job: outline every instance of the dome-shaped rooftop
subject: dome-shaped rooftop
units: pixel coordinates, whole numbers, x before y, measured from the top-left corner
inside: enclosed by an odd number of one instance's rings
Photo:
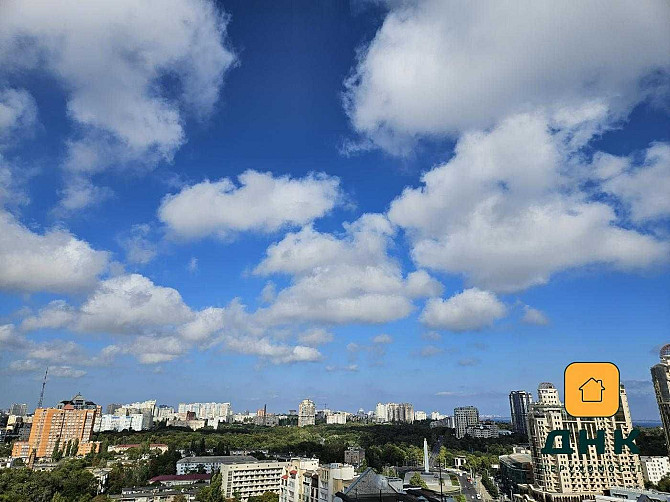
[[[670,344],[665,344],[660,350],[660,357],[663,358],[670,358]]]
[[[544,382],[540,384],[538,388],[541,389],[551,389],[555,388],[553,384],[549,382]]]

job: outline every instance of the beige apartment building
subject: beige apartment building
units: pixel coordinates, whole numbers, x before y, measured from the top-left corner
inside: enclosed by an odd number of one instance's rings
[[[639,455],[630,452],[626,446],[620,454],[614,453],[614,442],[615,430],[620,429],[626,438],[633,428],[625,388],[620,386],[620,403],[618,412],[613,417],[585,418],[578,418],[567,414],[556,389],[551,383],[542,383],[538,389],[539,401],[530,405],[528,416],[528,428],[534,475],[534,484],[529,487],[530,495],[536,500],[546,502],[550,501],[575,502],[601,495],[611,487],[643,488],[644,484]],[[573,454],[545,454],[541,452],[551,431],[568,430]],[[605,453],[598,454],[594,445],[588,446],[588,453],[579,454],[577,444],[580,431],[586,431],[586,438],[595,438],[598,430],[605,430]],[[561,439],[557,437],[555,447],[562,448]]]
[[[298,410],[298,427],[302,427],[311,425],[315,425],[316,408],[315,403],[309,399],[305,399],[300,402]]]
[[[86,401],[78,394],[71,400],[61,402],[57,408],[38,408],[34,413],[32,426],[28,442],[15,442],[12,451],[12,456],[25,458],[32,457],[37,459],[51,457],[57,444],[59,450],[64,450],[68,444],[78,444],[77,454],[82,455],[98,449],[99,445],[90,441],[96,416],[100,413],[101,408],[90,401]]]
[[[222,490],[224,497],[231,498],[238,494],[242,502],[246,502],[250,496],[259,496],[266,492],[280,493],[280,482],[283,470],[287,462],[271,461],[249,460],[243,456],[238,462],[233,458],[228,462],[222,464],[219,469],[222,476]]]

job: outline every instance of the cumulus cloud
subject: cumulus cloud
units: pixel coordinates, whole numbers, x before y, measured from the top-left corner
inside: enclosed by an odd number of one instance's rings
[[[441,290],[441,285],[424,272],[415,273],[404,279],[400,265],[388,255],[388,248],[395,231],[385,216],[377,214],[367,214],[350,224],[346,224],[343,235],[318,232],[308,225],[298,232],[287,234],[281,241],[270,246],[264,259],[255,270],[257,275],[287,274],[292,277],[291,285],[277,293],[275,301],[258,314],[272,322],[312,322],[345,323],[350,322],[381,323],[406,317],[413,309],[412,299],[419,296],[426,296]]]
[[[475,288],[470,288],[445,300],[438,298],[429,299],[420,317],[421,322],[434,329],[442,329],[459,332],[480,330],[492,326],[494,322],[506,316],[507,308],[493,293]]]
[[[670,11],[664,0],[649,0],[632,4],[621,2],[614,4],[601,1],[561,5],[529,1],[462,4],[440,0],[390,2],[390,10],[371,43],[366,47],[346,84],[345,104],[354,128],[364,135],[363,145],[370,142],[395,153],[406,153],[418,137],[454,134],[476,128],[487,128],[507,116],[542,108],[559,120],[571,120],[571,114],[565,114],[564,109],[581,109],[587,103],[598,101],[611,110],[613,119],[620,118],[647,95],[642,81],[650,74],[664,75],[654,80],[667,84],[667,73],[670,68],[670,33],[667,29]]]
[[[283,364],[301,362],[314,362],[322,359],[322,355],[316,348],[312,347],[298,345],[296,346],[290,346],[282,344],[277,344],[266,338],[262,338],[256,340],[231,338],[226,341],[227,348],[236,352],[243,354],[255,355],[274,364]]]
[[[294,178],[249,170],[238,176],[239,186],[227,177],[215,182],[206,181],[182,189],[179,193],[164,197],[158,212],[159,218],[176,236],[187,239],[199,238],[212,235],[222,237],[242,231],[273,232],[285,227],[302,226],[328,213],[338,202],[341,197],[338,178],[317,174],[311,174],[303,178]]]
[[[582,187],[583,172],[589,167],[578,162],[564,130],[557,132],[550,127],[544,114],[534,113],[510,117],[491,130],[472,132],[462,135],[455,148],[455,154],[447,163],[437,166],[423,175],[421,188],[408,188],[392,202],[389,213],[390,220],[406,229],[412,242],[412,256],[419,266],[464,275],[470,284],[499,292],[515,291],[547,282],[554,272],[590,264],[603,264],[626,270],[643,268],[667,260],[669,245],[654,236],[621,225],[614,207],[601,200],[595,200]],[[579,124],[573,124],[573,131],[579,129]]]
[[[521,321],[525,324],[535,325],[540,326],[544,326],[549,324],[549,319],[543,312],[539,310],[526,305],[524,308],[524,313]]]
[[[93,294],[81,305],[76,323],[76,330],[84,332],[126,333],[136,333],[144,329],[180,325],[191,319],[193,314],[189,307],[184,303],[178,291],[172,288],[155,285],[150,279],[138,274],[131,274],[111,278],[101,282]]]
[[[185,142],[184,121],[189,115],[204,116],[211,112],[217,100],[225,72],[234,64],[236,58],[225,42],[228,18],[218,11],[214,3],[206,0],[178,0],[135,2],[128,0],[92,5],[70,0],[51,5],[48,9],[38,0],[22,1],[9,0],[3,3],[3,15],[0,19],[0,61],[7,74],[35,68],[50,74],[66,88],[67,115],[77,127],[77,133],[69,140],[66,167],[73,172],[89,174],[113,166],[139,162],[145,164],[171,159],[175,151]],[[174,81],[175,85],[164,83],[167,77]]]
[[[31,292],[45,291],[56,292],[75,292],[93,288],[99,275],[107,268],[109,256],[107,252],[94,250],[88,243],[75,237],[66,230],[53,229],[42,234],[34,232],[22,225],[10,213],[0,210],[0,289],[8,291]]]

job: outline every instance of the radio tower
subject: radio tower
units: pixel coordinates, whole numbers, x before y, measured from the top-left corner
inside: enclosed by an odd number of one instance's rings
[[[40,396],[38,403],[37,408],[42,408],[43,404],[43,399],[44,395],[45,387],[47,380],[48,371],[48,367],[47,366],[42,385]]]

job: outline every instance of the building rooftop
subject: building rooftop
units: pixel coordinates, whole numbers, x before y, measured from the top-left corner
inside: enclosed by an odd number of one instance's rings
[[[192,474],[176,475],[162,475],[156,476],[148,480],[148,484],[153,484],[158,482],[173,481],[205,481],[211,479],[212,475],[204,473],[203,474],[191,473]]]
[[[196,456],[183,458],[177,461],[177,464],[190,463],[197,463],[206,464],[210,463],[229,464],[259,462],[259,460],[254,457],[246,455],[232,455],[228,456]]]

